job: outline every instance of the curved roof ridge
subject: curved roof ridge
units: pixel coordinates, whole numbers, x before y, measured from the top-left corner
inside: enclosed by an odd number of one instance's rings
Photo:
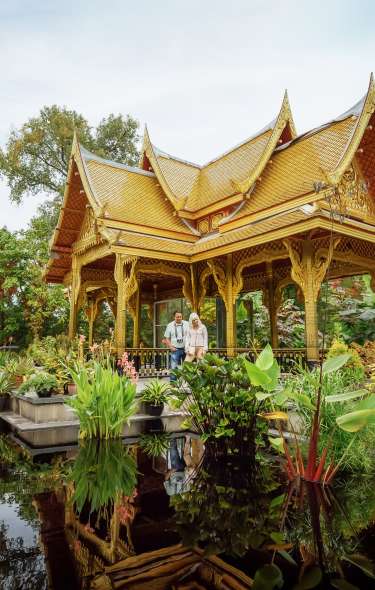
[[[145,126],[142,150],[142,155],[146,154],[147,157],[151,164],[153,170],[164,192],[176,210],[183,208],[185,201],[184,197],[179,199],[172,189],[165,176],[159,164],[158,156],[150,139],[148,131],[146,124]]]
[[[243,141],[237,144],[233,147],[220,154],[220,155],[214,158],[200,166],[202,170],[203,169],[219,160],[227,155],[228,155],[240,148],[246,144],[258,138],[267,132],[272,130],[276,122],[277,118],[272,119],[266,126]]]
[[[343,174],[350,164],[354,157],[355,153],[358,148],[372,115],[375,111],[375,85],[373,73],[371,73],[367,92],[364,98],[353,107],[358,109],[356,126],[355,124],[353,131],[349,139],[341,157],[336,165],[335,169],[327,175],[327,180],[332,184],[337,184],[340,180]]]
[[[81,144],[79,144],[80,151],[85,160],[92,161],[96,161],[103,164],[130,172],[144,175],[148,176],[155,177],[154,172],[146,171],[138,167],[132,166],[101,157],[88,150]]]
[[[359,116],[362,110],[367,94],[366,94],[354,105],[346,111],[340,115],[329,121],[323,124],[306,131],[298,135],[294,138],[288,142],[280,146],[276,147],[275,151],[279,152],[296,143],[311,136],[324,130],[330,126],[337,123],[341,122],[350,117],[356,116],[355,117]]]
[[[251,188],[260,176],[276,148],[283,132],[288,124],[292,137],[296,136],[296,131],[290,105],[287,91],[285,91],[279,113],[272,123],[272,132],[264,149],[259,158],[257,163],[249,173],[248,177],[243,182],[233,182],[239,192],[244,194],[248,193]]]
[[[174,160],[181,163],[200,169],[202,169],[202,166],[200,165],[184,159],[177,157],[162,150],[153,144],[152,145],[152,146],[156,155],[162,157]]]

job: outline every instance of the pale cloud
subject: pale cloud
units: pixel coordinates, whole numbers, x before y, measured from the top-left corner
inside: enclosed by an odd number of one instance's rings
[[[19,126],[46,104],[66,105],[83,113],[93,125],[110,112],[132,113],[143,124],[147,122],[153,142],[167,151],[193,161],[205,162],[260,129],[277,114],[284,89],[288,89],[297,127],[300,132],[329,120],[347,109],[365,93],[370,72],[375,66],[375,40],[372,28],[375,6],[371,0],[279,1],[247,0],[191,0],[185,3],[170,0],[80,1],[15,0],[10,6],[0,6],[0,51],[2,67],[2,90],[0,117],[0,143],[4,143],[10,128]],[[24,226],[37,206],[37,199],[29,199],[19,208],[12,210],[7,202],[7,187],[0,185],[1,218],[12,228]]]

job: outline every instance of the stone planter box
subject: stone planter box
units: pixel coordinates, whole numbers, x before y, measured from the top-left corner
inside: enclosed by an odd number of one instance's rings
[[[61,422],[70,421],[75,417],[74,413],[71,408],[65,405],[63,396],[53,396],[49,398],[32,398],[26,397],[17,393],[11,393],[11,410],[15,413],[35,423]]]

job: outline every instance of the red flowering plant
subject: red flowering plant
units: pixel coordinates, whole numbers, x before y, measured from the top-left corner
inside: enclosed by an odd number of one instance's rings
[[[138,375],[134,366],[134,361],[130,360],[127,352],[124,352],[121,358],[117,362],[117,369],[118,373],[125,376],[129,378],[132,383],[136,383],[138,379]]]

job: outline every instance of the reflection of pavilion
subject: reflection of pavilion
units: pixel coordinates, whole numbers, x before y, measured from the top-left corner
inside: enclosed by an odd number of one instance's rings
[[[139,348],[142,306],[148,306],[151,321],[154,301],[184,297],[193,310],[199,311],[206,296],[216,297],[218,302],[227,352],[233,355],[236,345],[235,303],[240,293],[261,290],[269,310],[272,347],[278,348],[277,315],[283,288],[294,283],[305,303],[306,356],[313,361],[319,357],[317,306],[319,291],[327,271],[330,278],[370,273],[375,281],[375,192],[375,85],[372,77],[366,96],[349,111],[327,124],[297,137],[287,96],[283,100],[278,116],[265,128],[235,148],[203,166],[183,161],[157,149],[145,132],[139,167],[133,168],[103,159],[87,151],[74,140],[64,200],[51,248],[51,257],[46,277],[48,281],[65,284],[70,290],[70,337],[75,334],[78,309],[85,305],[89,320],[91,342],[94,322],[101,301],[107,300],[116,318],[116,342],[118,353],[127,348],[126,313],[133,318],[133,347]],[[331,216],[331,209],[341,214]]]
[[[118,501],[110,512],[103,517],[90,519],[90,527],[86,524],[87,514],[78,515],[72,503],[73,488],[71,483],[51,493],[38,494],[34,499],[41,525],[41,539],[46,561],[50,587],[59,590],[68,587],[72,590],[81,589],[105,590],[117,588],[153,590],[174,588],[181,590],[213,588],[223,589],[244,590],[251,587],[251,580],[242,572],[216,557],[205,557],[200,549],[189,549],[182,546],[172,524],[172,513],[169,505],[170,497],[165,494],[163,473],[154,470],[153,460],[138,451],[137,460],[139,473],[138,492],[128,519],[122,519]]]

